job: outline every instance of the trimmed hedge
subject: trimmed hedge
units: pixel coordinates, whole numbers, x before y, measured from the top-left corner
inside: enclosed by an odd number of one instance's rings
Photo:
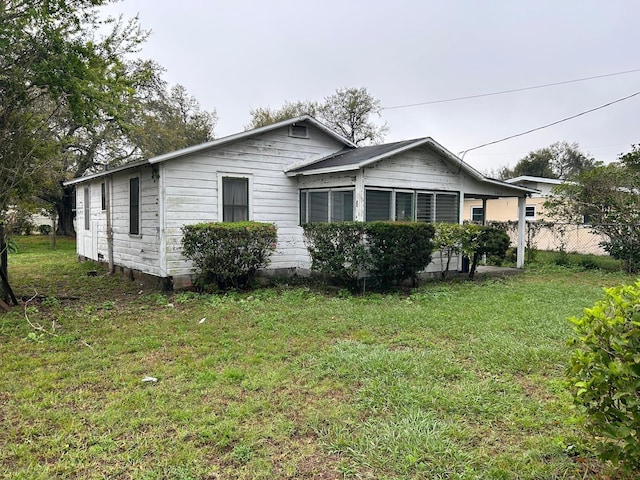
[[[277,237],[277,230],[274,224],[251,222],[221,222],[190,225],[182,227],[183,236],[182,241],[183,255],[192,261],[196,267],[195,284],[201,287],[214,285],[221,289],[244,288],[250,285],[257,271],[270,263],[270,258],[276,247]]]
[[[369,278],[379,287],[386,288],[416,277],[417,273],[425,269],[431,261],[433,246],[434,227],[428,223],[408,222],[340,222],[338,223],[312,223],[303,225],[305,241],[312,260],[312,270],[326,274],[352,289],[357,289],[362,278]]]

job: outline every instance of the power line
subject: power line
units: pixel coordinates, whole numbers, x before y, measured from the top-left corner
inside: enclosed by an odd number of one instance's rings
[[[536,89],[573,83],[608,77],[616,76],[638,72],[640,72],[640,69],[630,70],[582,78],[558,82],[506,90],[488,93],[437,100],[415,103],[380,108],[383,110],[387,110],[420,106],[434,104],[451,102],[484,97],[500,95]]]
[[[514,138],[518,137],[537,131],[550,127],[587,114],[607,107],[631,98],[640,95],[640,91],[639,91],[632,94],[605,104],[579,113],[545,125],[538,127],[494,141],[483,144],[466,150],[460,153],[461,158],[470,151],[478,149],[487,146],[495,144]]]

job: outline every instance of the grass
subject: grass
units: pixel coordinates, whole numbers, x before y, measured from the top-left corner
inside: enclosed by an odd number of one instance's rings
[[[186,479],[284,478],[469,479],[575,479],[616,478],[615,468],[594,460],[584,444],[562,379],[568,356],[569,316],[578,315],[602,296],[602,287],[633,281],[620,273],[551,266],[508,279],[484,279],[474,282],[428,283],[406,294],[352,296],[342,292],[336,295],[305,286],[279,286],[223,295],[198,295],[187,292],[166,295],[120,277],[86,276],[96,265],[76,262],[73,241],[59,239],[56,252],[40,237],[19,238],[20,253],[10,255],[10,274],[15,293],[28,298],[38,291],[37,299],[0,317],[1,364],[0,369],[0,477],[18,479],[85,478]],[[145,376],[157,377],[157,382],[142,382]]]

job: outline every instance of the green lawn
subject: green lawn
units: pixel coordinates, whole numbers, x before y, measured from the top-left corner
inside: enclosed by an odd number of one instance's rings
[[[120,277],[86,276],[96,265],[76,262],[73,242],[60,238],[55,252],[44,237],[18,239],[20,252],[10,255],[10,276],[17,296],[38,296],[29,303],[0,316],[0,477],[20,479],[80,478],[191,479],[279,478],[464,479],[585,479],[615,477],[615,470],[594,460],[583,444],[563,382],[571,327],[566,318],[580,313],[601,297],[603,287],[634,281],[622,274],[562,267],[539,268],[509,279],[480,279],[474,282],[428,283],[409,293],[357,297],[342,292],[329,294],[315,288],[283,285],[229,295],[163,294]],[[142,382],[145,376],[157,377],[157,382]]]

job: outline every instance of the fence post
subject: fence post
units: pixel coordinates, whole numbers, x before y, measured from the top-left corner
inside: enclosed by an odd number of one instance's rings
[[[4,222],[3,220],[0,220],[0,268],[5,278],[8,278],[8,250],[6,240],[6,232]],[[8,296],[9,292],[4,288],[4,284],[0,281],[0,298],[3,300],[8,301]]]

